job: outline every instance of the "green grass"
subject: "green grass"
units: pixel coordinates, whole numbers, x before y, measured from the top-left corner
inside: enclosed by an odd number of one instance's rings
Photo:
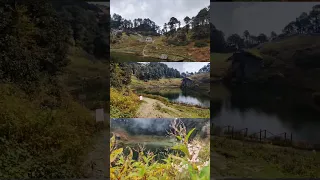
[[[131,76],[131,82],[130,87],[135,89],[144,88],[156,88],[173,87],[180,87],[182,79],[183,78],[164,78],[157,80],[150,80],[146,82],[141,80],[140,80],[134,76]]]
[[[220,137],[213,136],[211,137],[213,148],[210,149],[216,152],[211,152],[217,154],[212,160],[214,162],[213,167],[214,171],[211,173],[211,177],[227,177],[250,178],[301,178],[320,177],[319,166],[320,158],[320,154],[309,151],[304,151],[286,147],[280,147],[267,144],[253,143],[227,139]]]
[[[89,147],[91,138],[95,131],[95,121],[90,111],[74,101],[62,87],[51,85],[47,83],[38,87],[38,92],[34,94],[27,94],[12,84],[1,84],[0,89],[0,178],[8,179],[15,178],[70,178],[82,176],[81,167],[82,163],[83,150]],[[59,93],[59,99],[51,92]]]
[[[65,70],[64,74],[60,77],[63,82],[74,97],[76,99],[80,102],[84,102],[84,105],[89,109],[103,108],[108,109],[110,105],[106,103],[109,99],[109,95],[107,90],[109,87],[109,71],[106,71],[110,68],[107,64],[108,60],[99,60],[79,49],[75,48],[71,48],[68,58],[72,61],[69,65]],[[79,99],[79,95],[85,95],[85,99],[81,100]]]
[[[210,109],[208,108],[201,107],[196,105],[192,105],[181,103],[174,102],[170,102],[168,99],[158,95],[144,94],[141,93],[142,96],[158,100],[160,101],[169,107],[176,109],[182,114],[184,115],[183,118],[210,118]],[[169,111],[163,110],[171,113],[173,117],[175,117],[179,116],[179,115],[173,112],[168,110]]]

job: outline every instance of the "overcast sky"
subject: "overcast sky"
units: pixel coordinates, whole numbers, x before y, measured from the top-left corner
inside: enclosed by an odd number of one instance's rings
[[[210,0],[110,0],[110,9],[111,17],[115,13],[121,15],[123,18],[132,20],[138,18],[148,18],[153,21],[162,28],[164,24],[168,22],[171,17],[175,17],[180,21],[182,26],[185,24],[183,20],[186,16],[192,17],[197,15],[200,10],[210,5]]]
[[[245,30],[249,30],[250,34],[257,35],[261,33],[264,33],[269,36],[271,31],[275,31],[277,34],[281,33],[282,29],[290,22],[295,20],[303,11],[309,13],[313,6],[320,3],[320,2],[211,2],[211,14],[210,21],[215,25],[217,29],[222,30],[226,36],[235,33],[242,35]]]
[[[210,62],[160,62],[166,64],[167,66],[178,70],[180,73],[188,71],[189,72],[197,72],[203,67],[209,63]],[[142,63],[148,63],[146,62],[139,62]]]

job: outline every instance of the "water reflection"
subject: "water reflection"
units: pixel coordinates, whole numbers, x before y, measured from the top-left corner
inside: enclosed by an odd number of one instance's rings
[[[146,90],[146,89],[141,90],[137,90],[137,92],[146,93],[155,95],[159,95],[168,98],[170,101],[175,102],[184,103],[188,104],[197,105],[204,107],[210,107],[210,98],[204,95],[201,95],[201,94],[194,91],[182,90],[179,88],[172,88],[168,89],[160,89],[162,90],[154,89],[150,89]]]
[[[277,134],[285,132],[293,134],[293,140],[300,141],[305,141],[313,143],[320,143],[320,113],[315,110],[301,99],[298,92],[290,91],[285,91],[268,89],[258,89],[250,87],[246,87],[229,89],[220,84],[213,84],[211,87],[211,91],[213,95],[211,113],[213,121],[212,122],[218,125],[223,126],[231,125],[238,129],[248,128],[249,133],[254,133],[260,131],[260,129],[265,129],[275,134]]]

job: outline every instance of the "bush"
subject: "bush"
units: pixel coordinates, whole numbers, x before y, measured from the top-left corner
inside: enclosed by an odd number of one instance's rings
[[[208,46],[208,43],[204,41],[196,41],[194,45],[196,47],[204,47]]]
[[[190,43],[186,40],[187,41],[178,41],[174,38],[175,39],[168,39],[167,42],[170,46],[170,44],[177,46],[185,46],[189,44]]]
[[[110,88],[110,114],[111,118],[130,118],[135,117],[135,115],[139,107],[139,97],[130,90],[118,90],[114,88]]]

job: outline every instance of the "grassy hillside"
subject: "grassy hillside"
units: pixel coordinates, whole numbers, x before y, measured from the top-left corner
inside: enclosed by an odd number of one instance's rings
[[[320,177],[320,172],[318,171],[320,159],[320,154],[312,151],[304,151],[291,148],[274,146],[269,144],[252,143],[243,141],[226,139],[221,137],[211,136],[213,140],[211,151],[211,159],[214,163],[212,165],[211,177],[226,177],[249,178],[301,178]]]
[[[73,47],[69,49],[68,57],[71,62],[66,68],[64,73],[61,77],[62,81],[66,84],[68,89],[74,97],[76,99],[81,103],[83,103],[89,109],[95,110],[94,109],[103,107],[106,111],[110,108],[107,102],[109,99],[108,88],[109,90],[109,71],[108,73],[109,65],[107,64],[107,60],[98,60],[93,56],[78,48]]]
[[[169,45],[165,42],[166,36],[152,36],[154,42],[148,44],[145,42],[140,42],[141,37],[137,35],[133,34],[127,35],[126,33],[122,33],[122,36],[118,39],[111,46],[111,52],[117,52],[130,53],[136,55],[150,57],[159,58],[163,54],[167,54],[169,60],[176,61],[182,60],[195,61],[209,61],[210,53],[210,49],[209,45],[202,47],[196,47],[195,42],[191,42],[187,45],[183,46],[179,46]],[[111,37],[114,38],[116,37]],[[144,49],[144,54],[143,52]]]
[[[59,178],[72,177],[82,177],[82,158],[84,151],[81,151],[90,147],[90,141],[95,131],[95,121],[91,114],[90,109],[102,107],[109,108],[107,105],[108,97],[108,76],[107,65],[102,62],[97,60],[83,51],[78,49],[72,49],[69,54],[71,61],[70,65],[66,67],[65,72],[56,83],[56,85],[50,85],[45,82],[39,87],[40,91],[31,94],[27,94],[14,84],[0,84],[0,144],[5,144],[5,146],[0,146],[0,168],[6,171],[0,171],[0,177],[6,178],[17,177],[15,178],[32,177],[55,177]],[[77,96],[79,93],[87,95],[84,101],[84,106],[81,105],[82,100]],[[74,96],[69,95],[70,91]]]
[[[138,79],[134,76],[131,76],[131,82],[130,87],[134,89],[145,88],[153,88],[170,87],[180,87],[182,79],[183,78],[175,78],[165,79],[165,78],[157,80],[150,80],[146,82]]]

